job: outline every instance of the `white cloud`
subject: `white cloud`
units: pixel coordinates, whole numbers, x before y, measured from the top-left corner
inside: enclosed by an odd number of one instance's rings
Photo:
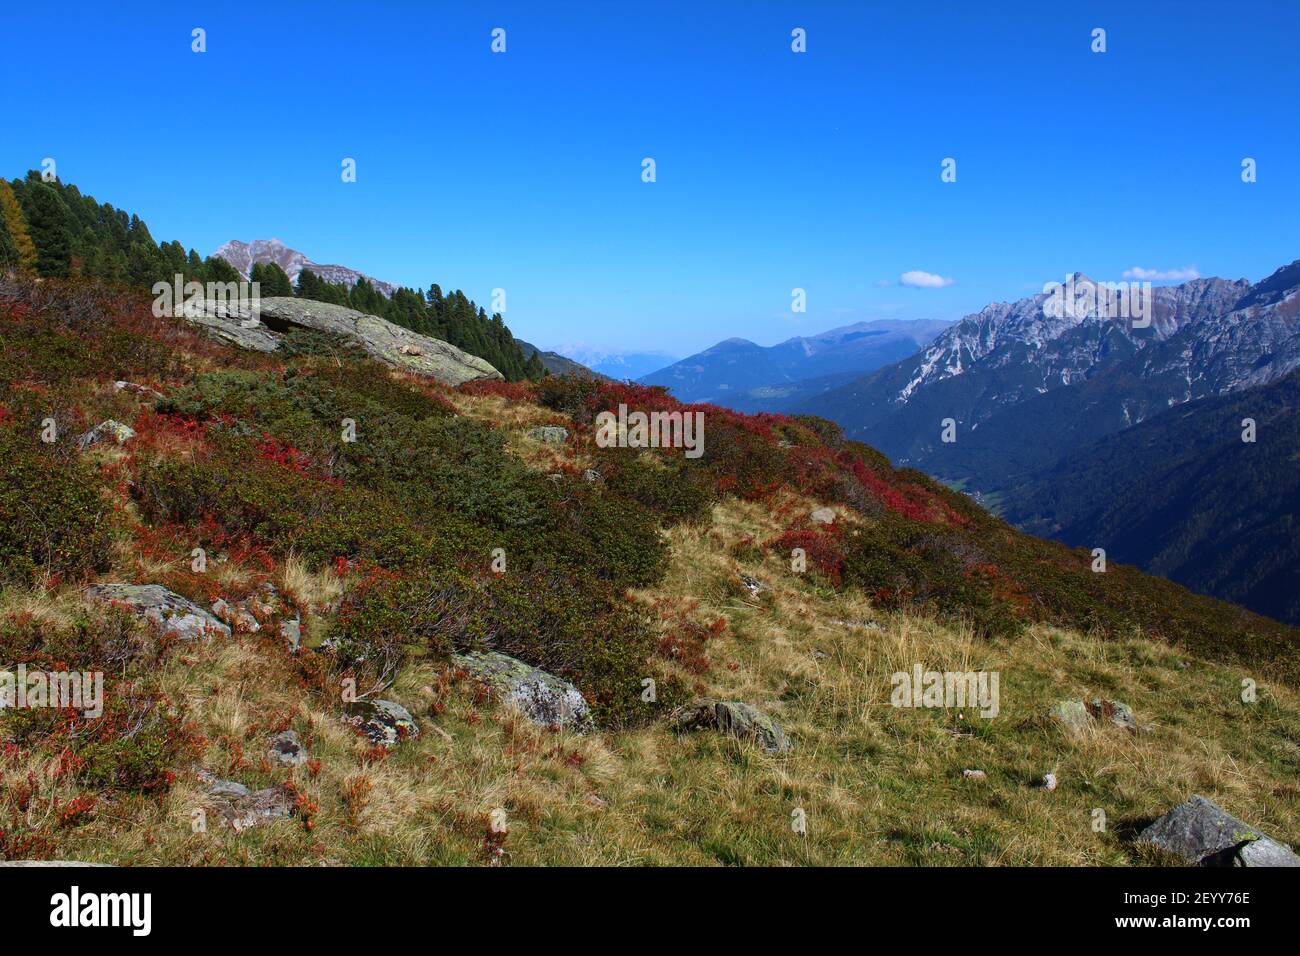
[[[1166,280],[1182,281],[1200,278],[1200,273],[1196,266],[1188,266],[1181,269],[1160,270],[1156,269],[1147,269],[1140,267],[1134,267],[1123,272],[1123,278],[1127,280],[1157,281]]]
[[[955,280],[919,270],[912,270],[902,274],[899,279],[900,285],[916,288],[939,288],[953,285]]]

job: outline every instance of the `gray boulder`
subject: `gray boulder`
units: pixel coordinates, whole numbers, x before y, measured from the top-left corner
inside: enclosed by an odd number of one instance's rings
[[[836,519],[836,515],[834,510],[828,507],[824,507],[815,510],[810,513],[810,518],[814,523],[823,524],[832,524]]]
[[[206,328],[216,337],[238,347],[271,353],[279,348],[284,335],[296,327],[341,336],[353,342],[372,357],[395,368],[432,378],[452,386],[468,381],[504,377],[491,364],[444,341],[411,331],[379,317],[337,305],[287,297],[260,298],[258,315],[254,318],[246,303],[223,304],[215,301],[206,302],[203,313],[183,316],[186,320]]]
[[[1138,842],[1151,844],[1178,855],[1188,862],[1203,866],[1246,866],[1255,867],[1300,866],[1300,858],[1287,846],[1269,838],[1255,828],[1228,814],[1207,798],[1196,795],[1168,812],[1143,830],[1137,838]]]
[[[1140,729],[1130,707],[1122,702],[1095,698],[1088,701],[1070,699],[1060,701],[1052,707],[1050,714],[1063,728],[1072,733],[1080,733],[1093,726],[1095,722],[1107,723],[1136,734]]]
[[[568,439],[568,430],[560,426],[539,426],[529,429],[528,433],[529,437],[537,441],[548,444],[562,444]]]
[[[131,427],[111,419],[101,423],[80,437],[78,441],[78,449],[84,451],[92,446],[110,438],[120,445],[134,437],[136,433]]]
[[[112,583],[91,586],[83,592],[91,599],[125,606],[142,616],[163,633],[174,633],[182,640],[189,641],[217,635],[228,638],[231,633],[230,627],[209,612],[193,602],[159,585],[143,585]]]
[[[17,860],[15,861],[0,861],[0,867],[11,868],[51,868],[110,867],[111,864],[94,863],[69,860]]]
[[[275,819],[287,818],[291,815],[295,801],[293,794],[285,787],[277,785],[255,791],[236,781],[219,779],[206,770],[199,770],[199,778],[208,787],[209,807],[217,813],[223,825],[230,827],[238,832],[255,827]]]
[[[302,647],[302,632],[300,619],[295,618],[282,620],[279,625],[280,636],[286,641],[290,650],[296,652]]]
[[[279,347],[282,338],[252,314],[247,301],[218,302],[211,301],[205,302],[203,311],[186,311],[180,316],[188,321],[204,328],[215,338],[227,344],[246,349],[263,352],[275,352]]]
[[[781,726],[750,704],[736,701],[723,701],[710,698],[701,698],[674,711],[669,717],[669,727],[678,732],[705,729],[712,729],[739,739],[755,742],[768,754],[782,754],[790,751],[790,743]]]
[[[308,750],[301,742],[295,731],[288,730],[276,735],[271,739],[268,754],[271,760],[284,767],[294,768],[303,764],[309,759]]]
[[[587,701],[573,684],[500,652],[473,652],[453,655],[453,663],[487,686],[500,698],[516,707],[530,720],[540,725],[566,727],[581,733],[592,729],[593,722]]]
[[[408,710],[395,702],[381,699],[353,701],[348,707],[344,720],[377,745],[390,749],[397,746],[402,740],[418,738],[420,732],[417,722]]]

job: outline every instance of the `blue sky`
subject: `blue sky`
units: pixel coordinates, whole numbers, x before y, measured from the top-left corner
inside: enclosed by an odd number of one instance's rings
[[[8,10],[0,83],[6,133],[0,141],[0,173],[13,177],[53,156],[62,179],[144,218],[155,235],[209,253],[225,240],[278,237],[319,262],[340,262],[400,284],[458,286],[483,304],[501,286],[515,334],[545,346],[571,342],[686,354],[733,335],[766,344],[867,318],[957,318],[991,301],[1016,299],[1076,269],[1109,281],[1134,268],[1258,279],[1300,255],[1298,3],[1229,2],[1053,4],[884,3],[388,3],[223,5],[194,3],[18,5]],[[951,279],[940,289],[898,285],[910,270]],[[206,28],[208,53],[191,53],[191,28]],[[1258,160],[1258,182],[1241,183],[1242,157]],[[807,314],[790,312],[793,287],[807,289]],[[357,159],[357,183],[340,182],[342,158]],[[808,53],[790,51],[792,28],[806,28]],[[943,158],[957,159],[957,183],[939,181]],[[1107,53],[1090,52],[1092,28],[1107,30]],[[506,29],[507,53],[490,52],[492,28]],[[657,183],[641,182],[642,158],[656,159]]]

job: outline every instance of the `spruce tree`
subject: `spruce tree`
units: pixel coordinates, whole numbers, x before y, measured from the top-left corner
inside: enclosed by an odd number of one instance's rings
[[[292,284],[283,269],[273,262],[266,263],[254,263],[250,275],[250,281],[259,284],[259,294],[261,298],[276,297],[292,297],[294,293]]]
[[[242,281],[242,277],[234,267],[224,259],[217,257],[209,257],[204,259],[202,281],[206,282],[237,283]]]
[[[73,250],[72,219],[66,206],[56,189],[38,178],[34,180],[30,178],[23,185],[19,199],[36,252],[36,272],[42,276],[63,277],[69,274]]]

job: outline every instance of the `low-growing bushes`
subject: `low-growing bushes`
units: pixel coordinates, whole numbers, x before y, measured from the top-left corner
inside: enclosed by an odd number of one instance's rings
[[[381,681],[414,646],[443,660],[454,651],[494,649],[572,681],[586,697],[597,719],[606,726],[626,725],[651,717],[676,698],[670,688],[653,704],[640,699],[655,645],[649,623],[634,605],[593,583],[556,571],[514,571],[500,576],[463,574],[403,577],[372,572],[343,602],[329,639],[340,666],[362,672],[362,681]]]
[[[592,590],[565,574],[538,572],[490,578],[442,590],[439,619],[458,649],[493,648],[570,680],[584,693],[598,721],[606,725],[624,725],[652,716],[666,705],[664,694],[653,704],[642,701],[642,681],[648,674],[648,661],[654,650],[653,632],[644,616],[629,602]]]
[[[1016,635],[1022,626],[1013,606],[992,588],[981,556],[958,534],[908,520],[896,515],[888,515],[853,530],[843,537],[844,583],[861,588],[877,603],[887,608],[918,607],[946,616],[966,619],[981,637],[1000,637]]]
[[[35,435],[26,437],[0,425],[0,580],[31,581],[41,573],[76,576],[107,567],[110,538],[110,510],[102,494],[102,484],[94,472],[76,459],[65,459],[41,443]]]
[[[276,463],[236,457],[227,443],[225,453],[206,459],[165,458],[140,465],[133,487],[142,514],[151,521],[192,525],[200,537],[204,524],[215,524],[231,537],[248,537],[279,556],[297,552],[313,567],[341,558],[373,561],[392,568],[417,567],[428,569],[453,567],[474,551],[472,526],[454,516],[440,516],[436,522],[420,522],[392,498],[366,489],[322,482]],[[486,542],[476,549],[487,554]]]
[[[666,525],[701,521],[708,517],[716,496],[703,471],[684,458],[656,457],[629,449],[607,449],[598,454],[596,468],[609,493],[637,503],[652,512]]]

